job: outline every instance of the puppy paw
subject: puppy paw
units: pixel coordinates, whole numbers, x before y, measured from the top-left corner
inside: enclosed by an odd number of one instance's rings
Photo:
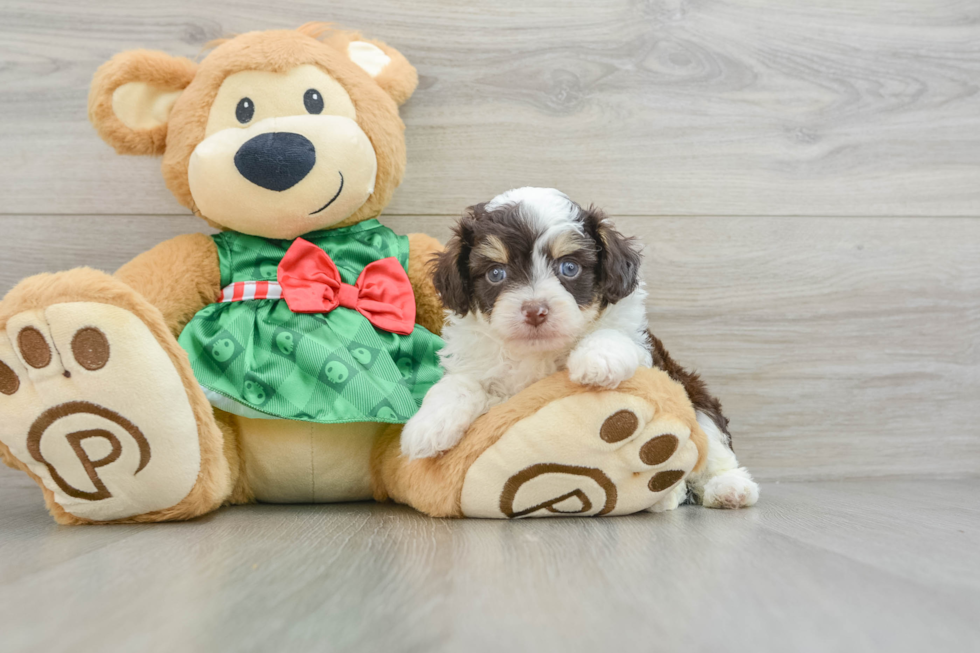
[[[468,425],[461,422],[443,410],[426,410],[424,406],[405,426],[401,435],[401,452],[410,459],[427,458],[434,457],[456,445],[462,438]]]
[[[757,501],[759,496],[759,487],[745,468],[741,467],[720,474],[707,481],[704,486],[702,501],[703,505],[710,508],[735,509],[754,505]]]
[[[633,376],[640,362],[633,345],[624,346],[617,342],[592,341],[584,342],[573,350],[569,358],[568,367],[571,380],[578,384],[607,389],[612,389]]]

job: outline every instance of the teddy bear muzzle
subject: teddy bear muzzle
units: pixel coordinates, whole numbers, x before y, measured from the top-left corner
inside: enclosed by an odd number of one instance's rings
[[[226,228],[266,238],[289,239],[341,222],[362,206],[374,191],[377,173],[377,158],[370,140],[355,120],[343,116],[307,115],[269,118],[243,128],[226,128],[213,133],[196,146],[190,158],[188,172],[190,190],[200,215]]]

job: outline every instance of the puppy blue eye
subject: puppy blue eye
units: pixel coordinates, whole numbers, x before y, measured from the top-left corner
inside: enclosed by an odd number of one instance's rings
[[[570,260],[567,260],[560,263],[559,268],[559,274],[568,278],[573,278],[577,277],[581,270],[580,264]]]
[[[486,277],[489,282],[495,284],[502,282],[507,276],[505,268],[501,266],[495,266],[486,273]]]

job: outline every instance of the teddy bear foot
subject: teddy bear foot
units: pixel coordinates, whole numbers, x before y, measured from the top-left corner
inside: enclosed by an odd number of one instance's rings
[[[0,452],[8,464],[27,472],[42,486],[52,514],[63,523],[116,521],[142,517],[141,521],[193,516],[195,509],[172,509],[189,499],[201,514],[201,492],[191,496],[203,467],[198,420],[181,376],[168,353],[141,318],[120,306],[89,301],[46,302],[43,295],[73,295],[58,284],[49,284],[27,302],[16,288],[0,307]],[[103,274],[102,284],[116,282]],[[113,290],[133,292],[121,284]],[[171,509],[172,515],[152,513]]]
[[[676,509],[688,499],[688,491],[686,482],[677,484],[673,489],[666,493],[664,497],[655,504],[646,509],[650,512],[657,513],[671,511]]]
[[[470,467],[463,485],[460,505],[463,515],[471,517],[510,518],[572,515],[591,516],[630,514],[659,504],[686,476],[698,461],[697,447],[691,439],[692,428],[677,416],[659,412],[654,404],[637,395],[621,392],[593,392],[570,396],[553,402],[513,426]]]

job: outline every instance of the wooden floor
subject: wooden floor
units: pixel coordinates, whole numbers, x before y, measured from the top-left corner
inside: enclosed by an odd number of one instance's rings
[[[757,508],[730,512],[686,506],[672,513],[604,519],[570,519],[511,522],[432,520],[403,507],[368,503],[327,506],[253,506],[226,509],[192,523],[109,527],[57,527],[45,513],[39,490],[25,477],[5,469],[0,474],[0,650],[86,653],[90,651],[563,651],[725,651],[729,652],[976,651],[980,642],[980,480],[861,480],[767,484]]]

